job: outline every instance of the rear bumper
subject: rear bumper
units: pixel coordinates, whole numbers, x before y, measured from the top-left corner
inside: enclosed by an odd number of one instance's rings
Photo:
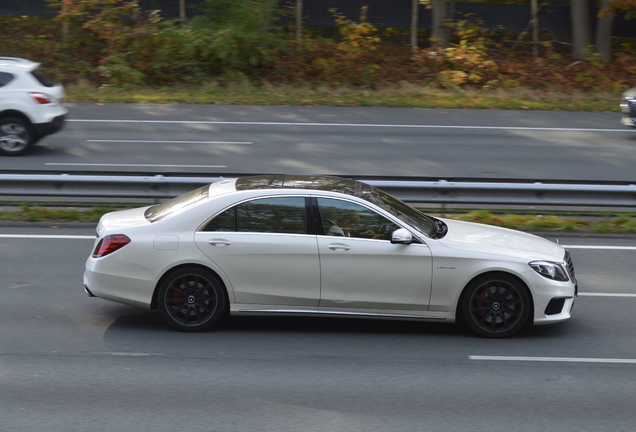
[[[42,137],[53,134],[57,132],[62,129],[66,120],[66,115],[62,115],[55,117],[52,121],[45,123],[37,123],[33,124],[37,134]]]
[[[84,274],[84,282],[85,292],[90,296],[125,304],[150,309],[156,282],[158,278],[154,275],[150,277],[141,268],[127,265],[118,260],[109,260],[109,257],[94,259],[89,257]]]

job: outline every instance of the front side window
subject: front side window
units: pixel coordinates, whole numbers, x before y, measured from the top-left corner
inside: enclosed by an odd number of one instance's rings
[[[242,203],[228,209],[215,217],[204,227],[202,231],[219,231],[273,233],[307,234],[307,221],[304,197],[273,197],[253,200]]]
[[[363,206],[353,203],[336,199],[326,198],[318,198],[318,202],[321,216],[326,235],[375,239],[384,240],[390,240],[392,232],[400,227],[383,216]]]
[[[362,190],[361,193],[356,195],[376,205],[417,230],[424,235],[428,237],[435,237],[440,235],[439,228],[439,221],[419,211],[385,192],[367,185],[363,185],[369,190]]]

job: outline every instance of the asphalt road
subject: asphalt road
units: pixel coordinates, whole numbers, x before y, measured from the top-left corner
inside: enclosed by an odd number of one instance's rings
[[[0,431],[151,431],[164,430],[213,431],[544,431],[634,431],[636,399],[635,286],[636,237],[558,235],[560,243],[570,247],[582,293],[568,322],[529,330],[511,340],[478,339],[452,324],[300,318],[233,318],[217,330],[201,334],[176,333],[163,324],[158,314],[85,296],[82,287],[83,264],[93,245],[94,226],[0,225]]]
[[[64,130],[43,140],[28,156],[0,159],[3,169],[75,172],[113,171],[118,172],[227,174],[252,173],[325,174],[375,176],[403,176],[445,179],[462,178],[481,178],[538,180],[635,181],[636,130],[621,126],[618,113],[548,112],[524,111],[306,107],[125,104],[70,104],[70,118]]]
[[[528,330],[514,339],[492,340],[478,338],[451,324],[305,318],[232,318],[216,331],[199,334],[177,333],[163,324],[158,314],[85,296],[82,287],[83,264],[93,245],[94,226],[3,225],[0,233],[0,431],[145,431],[168,430],[211,431],[546,431],[634,431],[636,397],[635,286],[636,237],[559,235],[559,243],[570,246],[581,290],[570,322]],[[620,126],[617,114],[470,110],[164,105],[73,104],[66,130],[45,139],[26,157],[0,159],[1,170],[181,173],[276,173],[409,176],[424,177],[634,181],[636,131]]]

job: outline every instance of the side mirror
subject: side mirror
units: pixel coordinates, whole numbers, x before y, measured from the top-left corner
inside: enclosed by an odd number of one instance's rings
[[[410,244],[413,239],[412,235],[407,229],[401,228],[394,231],[391,235],[391,244]]]

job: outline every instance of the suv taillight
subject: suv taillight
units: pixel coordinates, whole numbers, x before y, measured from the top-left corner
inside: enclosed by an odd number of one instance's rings
[[[38,92],[30,92],[29,95],[32,98],[39,104],[47,104],[53,102],[53,101],[52,97],[46,94]]]
[[[112,253],[120,249],[131,242],[130,238],[125,235],[121,234],[117,234],[115,235],[108,235],[101,239],[97,245],[92,255],[93,258],[103,257]]]

